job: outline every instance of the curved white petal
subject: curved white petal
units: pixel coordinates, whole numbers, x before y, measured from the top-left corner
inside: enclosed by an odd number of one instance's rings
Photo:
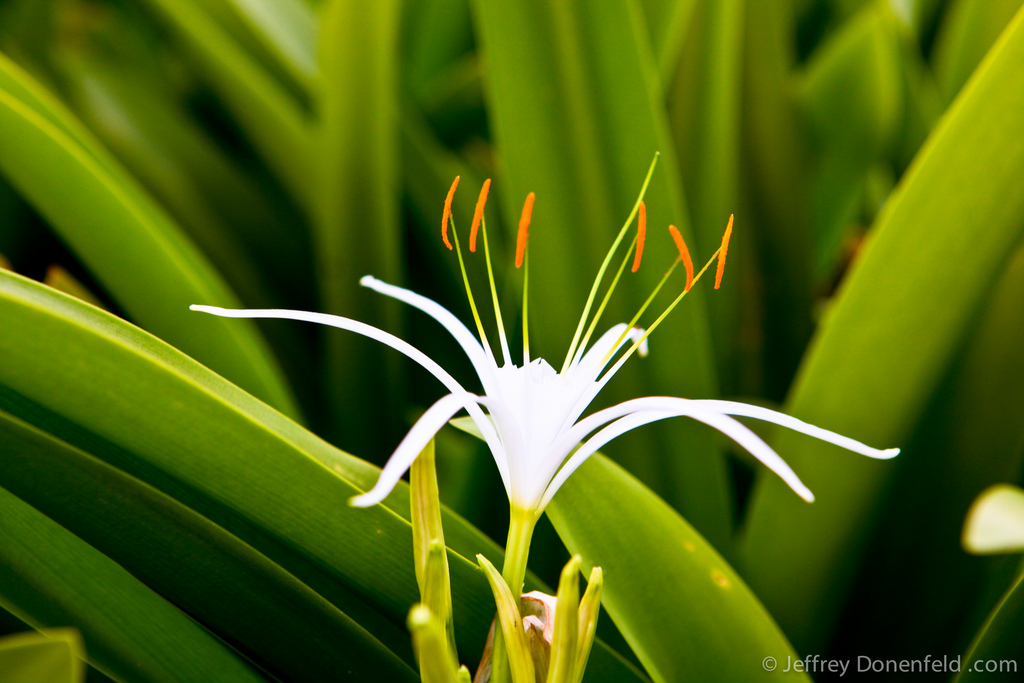
[[[471,404],[475,405],[479,398],[473,394],[463,393],[447,395],[434,403],[421,417],[403,439],[382,470],[377,482],[371,490],[350,499],[349,504],[355,507],[369,507],[384,500],[422,451],[441,428],[447,424],[454,414]]]
[[[656,421],[673,417],[688,416],[717,429],[734,440],[783,479],[796,493],[809,502],[814,501],[814,496],[793,471],[764,441],[741,423],[727,415],[694,406],[695,402],[676,398],[670,406],[666,403],[664,408],[644,410],[630,414],[617,420],[600,431],[582,445],[556,474],[548,486],[541,501],[540,510],[545,507],[568,477],[594,453],[611,440],[635,428]]]
[[[732,401],[705,399],[696,400],[673,397],[644,397],[626,401],[588,416],[564,432],[552,446],[542,465],[543,471],[555,471],[567,452],[593,431],[619,417],[646,410],[672,410],[674,402],[682,401],[694,404],[702,409],[721,414],[759,419],[783,426],[866,456],[878,459],[889,459],[899,454],[900,448],[875,449],[855,440],[809,424],[785,414],[765,408]]]
[[[393,335],[370,325],[339,316],[312,312],[281,309],[231,309],[202,305],[192,305],[189,309],[229,318],[254,318],[287,319],[322,324],[353,332],[378,341],[398,351],[420,365],[434,376],[453,394],[465,394],[469,393],[448,373],[434,361],[413,346]],[[467,410],[477,424],[496,459],[504,452],[494,426],[474,402]],[[502,470],[502,476],[508,488],[507,470]]]
[[[360,279],[360,284],[377,292],[396,299],[416,308],[433,318],[447,330],[464,350],[483,384],[486,393],[490,393],[493,386],[493,374],[497,366],[491,354],[460,320],[441,305],[428,298],[406,289],[386,283],[368,274]]]
[[[853,439],[807,423],[786,414],[758,406],[730,401],[706,399],[694,401],[700,405],[716,412],[736,416],[752,418],[773,423],[808,435],[871,458],[880,459],[891,459],[900,453],[900,448],[879,449],[873,448]]]

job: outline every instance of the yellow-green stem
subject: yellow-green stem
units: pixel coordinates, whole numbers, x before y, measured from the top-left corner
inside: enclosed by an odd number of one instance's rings
[[[571,362],[575,362],[577,358],[582,357],[588,343],[599,322],[615,288],[620,280],[625,268],[629,261],[637,242],[637,238],[634,238],[614,278],[608,288],[587,330],[579,344],[578,348]]]
[[[529,252],[527,247],[524,256],[524,262],[523,266],[524,270],[523,289],[523,318],[522,322],[523,334],[523,349],[524,367],[530,363],[528,323],[528,288],[529,266]]]
[[[527,566],[527,562],[532,536],[537,519],[536,514],[532,511],[523,510],[513,507],[510,511],[510,522],[502,575],[516,600],[520,599]]]
[[[602,362],[606,362],[612,357],[619,346],[634,327],[663,287],[681,261],[676,259],[662,278],[658,284],[635,315],[627,325],[627,327],[605,355]]]
[[[487,340],[483,325],[477,309],[469,281],[457,233],[455,227],[453,214],[449,219],[449,223],[452,230],[453,237],[463,279],[473,317],[475,321],[482,344],[486,351],[491,352],[489,343]]]
[[[534,512],[512,507],[510,511],[510,520],[502,576],[512,593],[515,603],[519,605],[526,571],[530,545],[537,518]],[[510,683],[511,677],[507,657],[507,651],[500,628],[496,628],[492,650],[492,660],[491,683]]]
[[[646,176],[639,195],[628,217],[619,232],[600,268],[585,305],[584,310],[560,373],[565,373],[574,356],[595,299],[600,284],[615,253],[637,213],[640,203],[643,199],[650,181],[660,153],[656,153]]]
[[[503,358],[506,365],[512,365],[511,359],[498,298],[496,288],[489,249],[486,226],[486,219],[481,217],[481,228],[485,254],[486,265],[498,332]]]

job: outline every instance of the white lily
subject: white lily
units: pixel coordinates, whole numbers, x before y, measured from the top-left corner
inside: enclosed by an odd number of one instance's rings
[[[772,410],[736,402],[656,396],[629,400],[580,419],[587,407],[635,351],[645,356],[649,335],[717,258],[716,288],[720,282],[732,224],[731,218],[720,248],[696,276],[682,237],[670,226],[681,254],[631,323],[614,325],[587,348],[596,324],[635,247],[634,272],[639,263],[646,226],[645,210],[642,198],[651,176],[649,172],[638,200],[601,267],[562,369],[558,372],[543,358],[529,358],[527,315],[527,287],[525,278],[523,311],[524,353],[522,366],[512,362],[498,304],[482,212],[490,180],[484,185],[473,222],[470,245],[474,252],[478,226],[482,225],[491,289],[501,347],[501,363],[490,349],[470,290],[450,208],[458,177],[450,190],[444,206],[443,237],[448,247],[447,228],[451,224],[479,338],[443,306],[425,297],[366,275],[360,284],[405,303],[431,316],[452,335],[471,361],[483,391],[478,394],[467,390],[433,360],[406,342],[382,330],[348,318],[311,312],[284,310],[233,310],[197,305],[191,309],[228,317],[292,319],[319,323],[362,334],[394,348],[433,374],[451,392],[432,405],[409,431],[383,469],[373,489],[352,499],[352,506],[369,506],[383,501],[434,435],[460,411],[466,410],[490,448],[510,501],[515,530],[510,530],[510,554],[522,557],[522,565],[506,576],[513,591],[520,587],[534,522],[565,481],[584,461],[612,439],[644,424],[685,415],[723,432],[777,474],[801,497],[812,502],[813,494],[771,447],[735,417],[754,418],[787,427],[872,458],[888,459],[898,454],[899,449],[879,450]],[[687,282],[684,290],[647,330],[634,325],[680,262],[687,268]],[[582,334],[602,279],[633,218],[639,213],[638,232],[586,333]],[[524,207],[517,243],[517,268],[525,262],[528,279],[526,241],[534,196],[531,192]]]

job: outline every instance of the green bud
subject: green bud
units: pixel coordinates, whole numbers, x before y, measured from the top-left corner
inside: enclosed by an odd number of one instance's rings
[[[535,675],[533,662],[519,609],[511,590],[495,567],[482,555],[477,554],[477,559],[480,566],[484,571],[493,593],[506,649],[513,683],[535,683]]]
[[[579,606],[578,623],[579,634],[575,669],[576,673],[575,683],[581,682],[596,634],[597,623],[600,612],[600,600],[603,583],[603,573],[601,567],[593,567],[588,580],[588,585]]]
[[[559,582],[551,648],[551,655],[546,683],[575,683],[578,651],[577,645],[578,641],[579,577],[581,566],[581,558],[575,554],[563,569]]]
[[[420,600],[443,625],[450,658],[453,667],[457,667],[458,661],[454,635],[453,614],[448,563],[441,520],[441,512],[435,465],[435,444],[432,440],[410,467],[411,519],[413,534],[415,571],[420,593]]]
[[[418,603],[410,611],[406,624],[412,636],[414,647],[419,664],[421,681],[425,683],[457,683],[459,675],[452,663],[443,625],[427,606]]]

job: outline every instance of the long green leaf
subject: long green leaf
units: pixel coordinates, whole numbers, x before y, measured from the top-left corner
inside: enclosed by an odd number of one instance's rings
[[[312,178],[308,166],[310,152],[307,117],[300,104],[215,21],[204,6],[191,0],[148,0],[148,4],[170,24],[194,54],[203,68],[202,73],[212,84],[257,149],[285,186],[301,204],[307,199]]]
[[[280,72],[296,86],[308,91],[313,88],[317,74],[316,52],[318,21],[314,10],[305,0],[216,0],[204,4],[205,8],[217,17],[221,24],[234,35],[253,56],[258,57],[272,70]]]
[[[695,0],[643,0],[642,5],[645,12],[651,42],[662,82],[667,84],[671,82],[677,68],[681,50],[690,29],[690,23],[698,5],[707,5],[715,3],[700,3]]]
[[[837,30],[815,53],[800,81],[800,103],[811,124],[819,150],[819,168],[814,184],[815,273],[820,281],[830,277],[841,249],[845,229],[855,218],[867,173],[872,166],[882,160],[892,145],[903,118],[903,79],[897,18],[888,3],[874,2],[867,5]]]
[[[1024,118],[1018,115],[1024,104],[1024,14],[1019,13],[925,146],[878,219],[873,235],[825,318],[786,409],[797,417],[880,447],[897,446],[906,439],[1007,260],[1024,227],[1024,193],[1019,192],[1024,170]],[[775,446],[818,497],[812,510],[768,478],[759,482],[750,513],[746,541],[746,577],[799,647],[814,651],[830,631],[879,511],[879,495],[894,471],[891,463],[869,462],[787,433],[778,435]]]
[[[314,240],[323,306],[327,312],[349,316],[386,329],[396,329],[399,310],[396,304],[358,286],[359,279],[368,274],[395,284],[401,271],[401,255],[398,78],[397,44],[400,21],[399,3],[395,0],[361,3],[336,0],[325,6],[320,54],[322,83],[319,95],[316,152],[317,174],[313,204]],[[380,438],[395,426],[386,416],[395,410],[375,411],[364,395],[378,391],[384,404],[394,404],[395,382],[381,383],[378,375],[383,367],[393,376],[397,368],[376,345],[368,349],[348,333],[326,329],[327,362],[325,391],[332,405],[333,440],[366,452],[384,450]],[[379,427],[371,433],[361,427],[374,423]]]
[[[771,284],[764,290],[764,383],[768,398],[781,401],[797,367],[812,330],[811,320],[813,281],[811,274],[813,235],[811,228],[812,146],[795,96],[797,53],[792,37],[797,33],[799,1],[794,0],[747,0],[744,60],[744,82],[743,111],[745,176],[750,178],[750,189],[759,241],[759,265],[764,281]]]
[[[634,0],[596,3],[525,0],[514,3],[476,2],[474,6],[484,56],[488,65],[486,92],[505,185],[496,189],[508,225],[516,225],[527,192],[537,193],[531,228],[531,312],[534,347],[557,368],[565,354],[592,278],[619,228],[634,204],[653,152],[662,154],[645,200],[651,233],[644,268],[619,286],[626,291],[613,299],[604,322],[608,326],[629,319],[677,254],[665,232],[671,222],[689,238],[687,211],[667,124],[655,61],[639,4]],[[668,482],[665,490],[684,513],[720,547],[728,547],[731,512],[725,462],[706,431],[676,428],[660,433],[643,448],[631,449],[630,467],[641,468],[649,481]],[[697,294],[651,341],[652,356],[644,363],[651,374],[642,392],[628,370],[616,378],[617,389],[626,394],[661,393],[708,396],[716,391],[702,291]],[[713,252],[717,245],[696,244],[696,259]],[[663,461],[644,454],[670,453]],[[684,348],[685,361],[671,351]]]
[[[742,69],[745,0],[724,0],[720,2],[702,2],[696,8],[679,68],[669,92],[669,110],[684,180],[688,191],[693,229],[701,245],[713,245],[720,239],[728,216],[736,213],[742,226],[746,218],[740,206],[740,174]],[[730,250],[730,275],[708,303],[714,350],[723,392],[735,388],[740,343],[738,306],[741,281],[736,270],[753,258],[753,239],[738,240]]]
[[[735,572],[687,522],[635,478],[604,457],[596,454],[567,481],[548,508],[549,516],[571,552],[581,554],[586,571],[597,565],[605,572],[602,603],[654,681],[718,681],[809,680],[795,672],[783,673],[794,651],[762,605]],[[779,668],[773,671],[763,664],[771,656]]]
[[[955,683],[965,683],[990,680],[1001,674],[1020,674],[1020,636],[1024,626],[1024,574],[1020,574],[979,632],[963,657],[960,674],[955,678]],[[998,667],[991,670],[987,667]]]
[[[973,631],[977,625],[963,618],[979,600],[985,580],[985,564],[964,552],[960,542],[960,530],[976,496],[985,488],[1000,482],[1013,481],[1019,476],[1024,440],[1024,349],[1019,342],[1024,336],[1024,250],[1018,249],[987,304],[972,328],[969,339],[936,393],[901,458],[889,500],[862,580],[873,587],[869,594],[858,598],[849,619],[870,615],[897,603],[904,607],[850,645],[850,651],[872,652],[879,656],[924,651],[938,643],[950,642],[954,634]],[[906,575],[920,577],[908,585]]]
[[[50,223],[118,303],[142,325],[210,364],[255,394],[294,416],[297,412],[287,385],[261,337],[252,325],[233,326],[212,320],[198,320],[187,308],[193,302],[219,301],[230,307],[238,301],[206,260],[120,167],[62,107],[8,60],[0,55],[0,169]]]
[[[73,623],[82,633],[90,663],[114,677],[124,681],[162,683],[176,681],[260,682],[264,680],[214,637],[128,573],[116,563],[4,489],[0,488],[0,513],[5,521],[0,531],[0,598],[5,608],[37,627],[57,627]]]
[[[96,548],[229,643],[282,678],[298,677],[305,681],[365,680],[378,676],[397,681],[415,681],[413,671],[344,614],[279,567],[235,537],[169,497],[85,453],[0,411],[0,485]],[[395,629],[402,645],[405,637]]]
[[[981,3],[974,0],[957,0],[950,3],[935,40],[932,57],[936,79],[942,94],[947,101],[951,100],[965,83],[1022,4],[1020,0],[987,0]]]

